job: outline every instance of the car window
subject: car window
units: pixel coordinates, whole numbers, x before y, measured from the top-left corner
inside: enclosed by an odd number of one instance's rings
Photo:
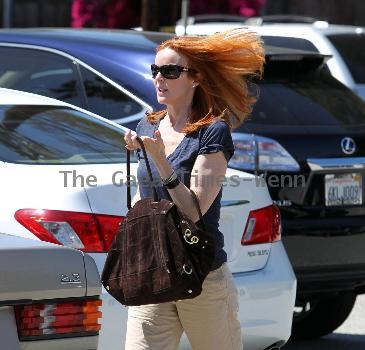
[[[365,52],[364,48],[365,44],[365,34],[344,34],[340,35],[328,35],[328,38],[340,53],[352,75],[355,82],[361,84],[365,84]]]
[[[73,63],[68,59],[56,54],[34,49],[7,47],[0,47],[0,87],[9,88],[33,93],[61,100],[82,107],[82,102],[77,87],[77,79]]]
[[[32,164],[78,164],[101,163],[119,163],[126,161],[125,145],[121,131],[117,128],[79,111],[66,107],[29,105],[0,105],[0,159],[6,162]]]
[[[265,78],[258,86],[259,90],[258,101],[254,106],[252,114],[245,124],[240,127],[235,131],[244,131],[246,123],[277,126],[291,126],[295,125],[314,126],[365,125],[365,103],[349,89],[339,82],[329,74],[324,71],[310,74],[310,70],[299,75],[297,65],[292,66],[294,72],[290,72],[290,63],[284,62],[279,65],[275,64],[276,69],[272,67],[265,73]],[[271,71],[275,69],[275,73]]]
[[[94,113],[109,119],[114,120],[133,115],[143,111],[143,107],[130,97],[118,89],[98,75],[80,65],[80,68],[88,102],[88,109]]]

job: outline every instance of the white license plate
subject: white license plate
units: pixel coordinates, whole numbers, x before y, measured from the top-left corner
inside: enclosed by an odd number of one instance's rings
[[[348,174],[329,174],[325,175],[325,202],[326,206],[357,205],[362,205],[362,178],[361,174],[353,173]]]

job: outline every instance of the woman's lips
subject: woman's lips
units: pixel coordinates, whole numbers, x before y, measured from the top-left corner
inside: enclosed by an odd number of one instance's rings
[[[156,88],[157,92],[158,95],[162,95],[166,93],[168,90],[166,89],[160,88]]]

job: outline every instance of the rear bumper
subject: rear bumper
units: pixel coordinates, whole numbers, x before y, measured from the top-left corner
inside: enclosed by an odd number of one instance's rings
[[[365,233],[360,231],[358,234],[349,234],[345,231],[340,235],[306,235],[304,230],[301,235],[289,235],[284,237],[283,241],[296,274],[298,281],[298,296],[316,293],[352,290],[362,294],[365,290],[365,256],[363,248],[365,245]]]
[[[296,279],[282,243],[278,242],[272,245],[270,256],[264,269],[247,273],[234,273],[234,279],[239,292],[240,304],[239,319],[243,328],[244,350],[261,350],[279,341],[287,341],[291,333],[292,319],[296,293]],[[102,298],[103,302],[103,313],[102,328],[100,333],[98,350],[120,349],[124,348],[127,314],[127,308],[122,306],[103,290]],[[181,342],[181,349],[190,349],[184,336]]]
[[[97,350],[98,338],[97,336],[89,336],[87,337],[80,337],[59,339],[47,340],[36,341],[20,342],[20,348],[22,350],[59,350]]]
[[[340,267],[333,269],[297,269],[296,273],[298,280],[298,297],[303,297],[309,295],[324,293],[351,291],[355,292],[357,294],[361,294],[365,293],[365,265],[361,265],[359,266],[354,266]]]

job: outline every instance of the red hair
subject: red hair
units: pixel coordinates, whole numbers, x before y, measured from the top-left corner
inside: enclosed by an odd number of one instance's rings
[[[251,112],[257,97],[250,93],[247,82],[248,78],[257,76],[261,77],[265,58],[263,46],[257,34],[249,31],[245,28],[238,28],[208,36],[178,36],[164,42],[157,47],[157,52],[165,48],[169,48],[186,57],[188,61],[188,66],[200,74],[191,71],[187,73],[200,83],[195,89],[192,105],[192,112],[184,129],[184,133],[194,132],[218,118],[224,119],[232,128],[242,123]],[[165,116],[166,110],[148,114],[148,119],[152,124]]]

